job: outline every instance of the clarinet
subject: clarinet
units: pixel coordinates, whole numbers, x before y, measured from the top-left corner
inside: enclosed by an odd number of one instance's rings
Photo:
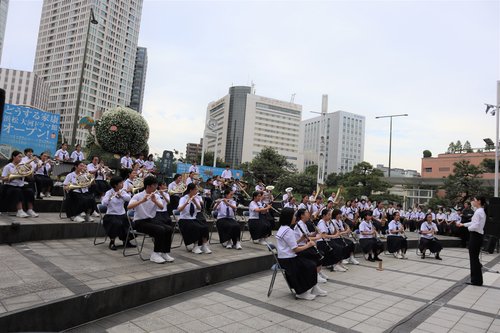
[[[323,237],[321,237],[321,241],[322,240],[326,243],[328,250],[328,252],[332,252],[334,250],[329,243],[329,240],[325,240],[325,238]],[[319,231],[319,230],[315,224],[315,229],[317,234],[320,235],[322,234]],[[325,223],[326,225],[326,222]],[[328,226],[327,227],[328,229]]]
[[[320,261],[323,260],[324,256],[321,254],[316,245],[313,246],[315,253]],[[297,226],[303,235],[306,239],[306,243],[310,242],[310,241],[307,234],[305,232],[300,226],[297,222]]]

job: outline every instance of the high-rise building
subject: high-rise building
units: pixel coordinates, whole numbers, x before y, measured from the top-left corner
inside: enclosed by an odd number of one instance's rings
[[[135,60],[134,73],[132,88],[130,107],[142,114],[142,110],[144,95],[147,67],[147,49],[143,47],[138,47]]]
[[[185,159],[186,163],[189,163],[197,158],[200,154],[201,156],[203,139],[200,139],[200,143],[188,143],[186,147],[186,152]]]
[[[265,147],[273,147],[290,162],[298,166],[299,154],[299,138],[302,109],[301,105],[255,95],[251,87],[243,86],[234,86],[229,89],[229,94],[214,102],[209,103],[206,114],[206,127],[204,139],[206,151],[217,151],[217,156],[234,168],[238,167],[241,163],[250,161]]]
[[[0,0],[0,63],[1,61],[3,48],[5,33],[7,18],[8,10],[9,0]]]
[[[342,173],[351,171],[355,165],[363,161],[364,157],[365,117],[363,116],[343,111],[338,111],[331,113],[327,113],[326,118],[327,133],[326,138],[326,152],[325,171],[327,174],[334,173]],[[301,121],[301,131],[303,139],[302,146],[304,168],[310,165],[318,165],[319,135],[321,116]]]
[[[10,104],[25,105],[34,107],[42,110],[47,111],[49,99],[49,84],[32,72],[2,68],[0,68],[0,87],[6,91],[5,102]]]
[[[73,130],[79,119],[87,115],[98,120],[103,112],[115,106],[126,106],[130,103],[143,0],[44,0],[39,30],[34,70],[38,75],[51,85],[48,111],[61,113],[61,128],[63,136],[76,143],[84,143],[87,135],[87,130],[81,129],[76,130],[76,137],[73,139]],[[79,108],[76,104],[80,94]],[[80,89],[81,76],[83,81]],[[78,115],[74,116],[78,109]]]

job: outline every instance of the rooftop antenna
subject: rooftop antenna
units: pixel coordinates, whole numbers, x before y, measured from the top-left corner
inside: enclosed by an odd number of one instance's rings
[[[254,96],[256,91],[255,89],[255,85],[252,79],[251,84],[251,94],[254,94]]]
[[[295,100],[296,93],[292,93],[291,96],[290,103],[294,103],[294,98]]]

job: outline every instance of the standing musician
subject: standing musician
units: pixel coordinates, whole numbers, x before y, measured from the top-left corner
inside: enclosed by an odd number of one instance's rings
[[[67,175],[63,183],[64,189],[67,193],[66,204],[66,214],[72,221],[79,222],[92,222],[93,220],[90,216],[91,213],[95,211],[96,207],[94,196],[89,191],[88,185],[82,184],[82,179],[86,182],[88,181],[90,174],[86,173],[86,166],[82,161],[74,163],[74,170]],[[85,213],[85,219],[78,215],[81,213]],[[74,189],[70,189],[70,185],[78,186]]]
[[[329,230],[331,234],[335,234],[335,231],[339,233],[338,237],[333,237],[333,242],[342,247],[342,252],[343,254],[342,259],[346,260],[348,264],[359,265],[359,261],[356,260],[354,256],[355,246],[354,242],[347,237],[352,234],[352,231],[348,225],[343,223],[342,218],[342,212],[338,209],[334,209],[332,214],[332,218],[331,222],[328,226]]]
[[[134,247],[134,245],[130,243],[130,241],[126,239],[128,227],[128,221],[124,205],[132,199],[129,193],[123,189],[123,179],[118,176],[113,176],[110,181],[111,189],[106,192],[102,199],[102,205],[106,206],[107,210],[105,215],[103,218],[103,226],[109,238],[110,238],[109,249],[113,251],[117,249],[115,242],[116,236],[123,242],[123,246]]]
[[[120,161],[121,167],[120,172],[120,176],[124,179],[126,179],[131,171],[133,166],[133,162],[131,157],[130,156],[130,151],[126,152],[125,156],[122,157]]]
[[[168,186],[168,192],[172,194],[170,200],[170,206],[168,210],[170,212],[171,212],[176,209],[177,209],[179,203],[180,197],[183,194],[179,193],[173,193],[174,189],[180,185],[182,181],[182,175],[180,174],[175,174],[173,180]]]
[[[435,259],[442,260],[439,254],[443,247],[434,235],[439,231],[436,225],[432,220],[432,215],[428,213],[425,217],[425,222],[421,224],[420,231],[421,236],[419,245],[419,249],[422,254],[421,258],[425,260],[425,250],[429,249],[431,253],[435,253]]]
[[[258,191],[255,191],[252,196],[252,200],[249,205],[249,216],[248,225],[252,240],[256,241],[257,239],[259,244],[263,245],[267,245],[267,237],[271,236],[272,232],[272,226],[271,222],[267,219],[266,215],[271,207],[271,205],[263,206],[261,200],[262,196],[262,192]]]
[[[197,165],[196,160],[195,162],[193,159],[192,164],[189,168],[188,172],[193,172],[199,174],[199,169]]]
[[[197,245],[193,247],[192,252],[196,254],[206,253],[208,254],[212,253],[208,245],[209,233],[209,229],[207,225],[197,219],[197,210],[201,210],[200,203],[197,198],[198,191],[194,183],[190,183],[187,187],[183,197],[181,198],[177,209],[180,211],[179,227],[186,246],[195,243]]]
[[[242,249],[240,241],[240,227],[238,223],[235,219],[235,212],[237,208],[236,203],[233,199],[234,192],[227,188],[224,192],[224,198],[217,201],[214,205],[213,209],[217,214],[217,220],[216,224],[219,235],[220,243],[228,249],[234,248],[238,250]]]
[[[16,177],[9,180],[9,176],[18,174],[17,169],[21,165],[22,153],[16,150],[12,152],[10,161],[3,169],[2,174],[2,178],[4,185],[3,192],[8,201],[8,211],[12,210],[15,206],[16,211],[17,209],[16,217],[26,218],[27,217],[38,217],[38,214],[33,209],[34,197],[33,188],[24,186],[24,177]],[[27,207],[27,211],[23,211],[23,203],[25,203]]]
[[[226,165],[225,168],[226,169],[222,172],[221,177],[222,178],[226,181],[232,180],[230,179],[233,178],[232,173],[232,172],[229,165]]]
[[[483,243],[484,228],[486,221],[486,215],[485,210],[486,200],[484,197],[475,198],[472,202],[473,207],[476,208],[470,222],[464,223],[457,223],[457,227],[466,227],[470,233],[469,248],[469,253],[471,276],[471,280],[469,284],[479,286],[483,286],[482,266],[479,259],[480,252],[482,243]]]
[[[78,144],[75,146],[75,150],[71,153],[70,158],[73,163],[79,161],[83,161],[84,159],[84,154],[81,150],[81,146],[82,145]]]
[[[335,230],[335,228],[331,226],[331,217],[332,219],[331,211],[327,209],[323,209],[319,214],[320,219],[317,225],[317,230],[321,238],[316,241],[317,247],[324,255],[322,263],[325,266],[333,266],[334,271],[346,272],[347,270],[342,264],[343,248],[332,241],[334,237],[339,237],[339,232]],[[326,275],[320,271],[318,274],[325,279],[329,279]]]
[[[104,165],[98,156],[92,156],[92,162],[87,165],[87,171],[94,176],[95,180],[91,187],[91,191],[96,196],[94,197],[99,198],[111,188],[106,179],[106,174],[104,170]]]
[[[153,218],[154,222],[160,224],[164,224],[172,226],[171,218],[167,208],[170,201],[170,196],[168,192],[168,187],[164,181],[158,181],[158,187],[156,193],[159,197],[163,207],[161,208],[157,208],[155,217]]]
[[[52,167],[52,166],[49,160],[49,155],[46,153],[42,153],[40,162],[36,165],[34,177],[37,188],[37,199],[42,199],[43,196],[49,198],[51,197],[51,190],[53,186],[53,180],[49,177]]]
[[[128,205],[128,210],[135,209],[134,217],[135,229],[140,232],[150,235],[154,240],[154,249],[150,257],[150,261],[161,264],[168,262],[172,262],[175,260],[169,255],[171,248],[172,234],[173,230],[171,226],[164,224],[156,223],[154,219],[158,208],[162,209],[163,205],[159,197],[156,192],[158,182],[155,176],[149,176],[144,179],[145,190],[133,196]]]
[[[400,222],[400,214],[397,210],[393,215],[393,220],[389,224],[388,229],[389,233],[387,239],[387,246],[388,252],[393,254],[395,258],[402,259],[406,259],[406,253],[408,245],[403,225]]]
[[[293,196],[292,192],[293,190],[293,188],[291,187],[289,187],[285,189],[285,194],[283,194],[282,199],[283,208],[286,205]]]
[[[56,151],[54,160],[55,159],[57,161],[65,162],[70,160],[70,156],[67,150],[68,146],[67,143],[63,143],[60,149]]]
[[[368,210],[362,212],[363,219],[359,227],[360,234],[360,238],[359,240],[363,253],[368,254],[368,258],[367,260],[372,262],[377,261],[383,261],[379,258],[379,254],[383,252],[384,248],[383,244],[377,237],[377,232],[372,222],[372,211]]]
[[[303,256],[296,255],[306,251],[315,245],[315,241],[310,241],[300,247],[297,243],[296,236],[291,227],[294,225],[294,211],[285,207],[281,212],[279,221],[280,227],[276,234],[278,257],[279,264],[285,270],[286,278],[290,286],[295,291],[297,299],[312,300],[317,296],[326,296],[327,292],[321,289],[317,284],[317,278],[316,263]]]

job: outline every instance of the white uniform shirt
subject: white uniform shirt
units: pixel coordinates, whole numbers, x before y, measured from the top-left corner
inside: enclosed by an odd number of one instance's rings
[[[299,209],[298,208],[298,206],[297,205],[290,202],[287,202],[284,206],[284,208],[291,208],[295,210]]]
[[[123,187],[126,191],[127,190],[131,187],[133,188],[133,181],[129,178],[127,178],[124,182]]]
[[[170,201],[170,197],[167,191],[163,191],[165,192],[158,192],[158,195],[160,199],[163,206],[163,208],[161,209],[157,207],[157,212],[166,212],[168,209],[167,205],[168,205],[167,199],[169,201]]]
[[[258,184],[255,186],[255,191],[260,192],[264,191],[265,189],[265,187]]]
[[[346,230],[345,229],[343,223],[344,222],[334,219],[332,220],[331,221],[331,225],[337,230],[341,232]],[[333,232],[335,231],[334,229]]]
[[[75,151],[72,152],[70,158],[73,161],[71,162],[76,162],[77,160],[82,161],[84,160],[84,155],[82,151],[79,152],[75,150]]]
[[[221,177],[225,179],[229,179],[232,178],[232,174],[231,170],[227,170],[227,169],[223,171],[221,175]]]
[[[360,223],[359,228],[360,231],[359,238],[373,238],[374,236],[373,234],[365,235],[361,233],[364,232],[372,232],[374,229],[372,222],[368,222],[364,220]]]
[[[76,172],[73,171],[67,175],[63,183],[64,186],[71,184],[77,185],[77,177]],[[86,187],[82,188],[73,190],[75,192],[81,193],[85,193],[89,191],[88,187]]]
[[[100,171],[97,171],[98,169],[98,165],[93,165],[95,164],[91,163],[87,165],[87,170],[92,173],[94,174],[95,180],[105,180],[103,173],[99,170]],[[96,170],[97,172],[95,172]],[[94,172],[96,173],[93,173]]]
[[[298,206],[298,209],[304,209],[310,212],[311,210],[311,206],[310,204],[306,204],[302,202],[302,204],[301,202]]]
[[[12,163],[8,163],[3,169],[2,173],[2,177],[6,177],[11,174],[15,174],[16,172],[16,168],[14,164]],[[10,182],[4,181],[4,184],[7,184],[12,186],[23,187],[24,185],[24,178],[15,178],[17,179],[12,179]]]
[[[186,185],[188,185],[194,181],[190,178],[192,177],[187,177],[186,180]]]
[[[45,169],[47,173],[47,177],[49,175],[52,168],[52,167],[50,163],[45,163],[36,169],[35,174],[38,175],[45,175],[44,170]]]
[[[234,219],[235,215],[233,208],[232,208],[224,203],[225,202],[221,201],[218,206],[217,209],[217,219],[227,218],[231,218]],[[236,202],[233,200],[228,200],[228,201],[231,205],[236,206]],[[229,213],[229,215],[226,214]]]
[[[151,199],[147,200],[147,201],[140,204],[134,208],[135,213],[134,216],[134,221],[146,219],[150,218],[154,218],[156,215],[156,211],[158,207]],[[147,195],[146,191],[141,191],[141,192],[133,196],[129,204],[140,201]],[[158,202],[160,202],[160,197],[156,194],[152,194],[156,196]]]
[[[126,156],[123,156],[120,161],[122,169],[123,168],[130,169],[132,168],[133,162],[131,158]]]
[[[126,191],[122,189],[118,191],[121,197],[118,197],[114,194],[117,193],[114,189],[109,189],[105,194],[102,199],[102,204],[107,207],[106,215],[124,215],[125,213],[124,203],[131,201],[131,196]]]
[[[143,164],[146,169],[146,170],[150,171],[155,168],[155,164],[154,161],[145,160]]]
[[[315,203],[311,206],[312,210],[311,214],[315,214],[319,215],[322,209],[323,209],[323,205]]]
[[[392,220],[389,224],[388,227],[389,231],[394,231],[398,230],[399,231],[402,225],[399,221]],[[400,234],[395,234],[389,233],[388,236],[403,236]]]
[[[195,196],[190,203],[186,205],[182,211],[180,211],[180,219],[189,219],[193,220],[196,219],[196,213],[197,209],[194,200],[196,200]],[[189,199],[189,195],[184,195],[186,196],[181,197],[179,201],[179,207],[183,206]],[[192,216],[190,212],[191,210],[191,206],[193,206],[194,210],[194,214]]]
[[[135,160],[135,164],[136,162],[139,166],[143,166],[144,164],[144,160],[138,158],[138,159]]]
[[[376,208],[373,212],[373,219],[378,220],[376,221],[380,221],[383,215],[383,209]]]
[[[446,214],[442,213],[438,213],[436,216],[436,220],[445,221],[447,220],[447,218]]]
[[[422,231],[428,231],[435,230],[436,233],[438,230],[437,226],[433,221],[430,226],[427,222],[423,222],[420,229]],[[431,234],[421,234],[421,237],[424,238],[431,239],[435,237]]]
[[[192,164],[189,168],[188,172],[200,173],[199,172],[199,170],[197,166],[193,165]]]
[[[296,224],[294,230],[295,235],[296,239],[300,239],[304,234],[305,233],[308,237],[310,234],[310,232],[309,232],[306,224],[301,220],[299,220]],[[304,239],[296,244],[300,245],[299,246],[307,244],[306,243],[306,241]]]
[[[473,216],[472,217],[471,222],[465,223],[464,224],[468,229],[470,231],[479,232],[477,233],[484,234],[484,227],[486,220],[486,215],[484,209],[481,207],[476,209]]]
[[[280,226],[275,236],[277,241],[278,258],[284,259],[287,258],[293,258],[297,256],[293,250],[298,247],[296,240],[294,231],[288,226]]]
[[[317,226],[317,228],[320,233],[332,234],[336,231],[334,230],[332,230],[331,222],[327,224],[322,218],[318,223]],[[320,239],[317,241],[324,241],[324,239]]]
[[[251,201],[249,205],[249,219],[259,219],[259,212],[256,211],[256,209],[261,208],[261,204],[254,201]]]
[[[66,150],[58,149],[55,154],[55,158],[60,160],[63,161],[67,158],[69,158],[69,154]]]

